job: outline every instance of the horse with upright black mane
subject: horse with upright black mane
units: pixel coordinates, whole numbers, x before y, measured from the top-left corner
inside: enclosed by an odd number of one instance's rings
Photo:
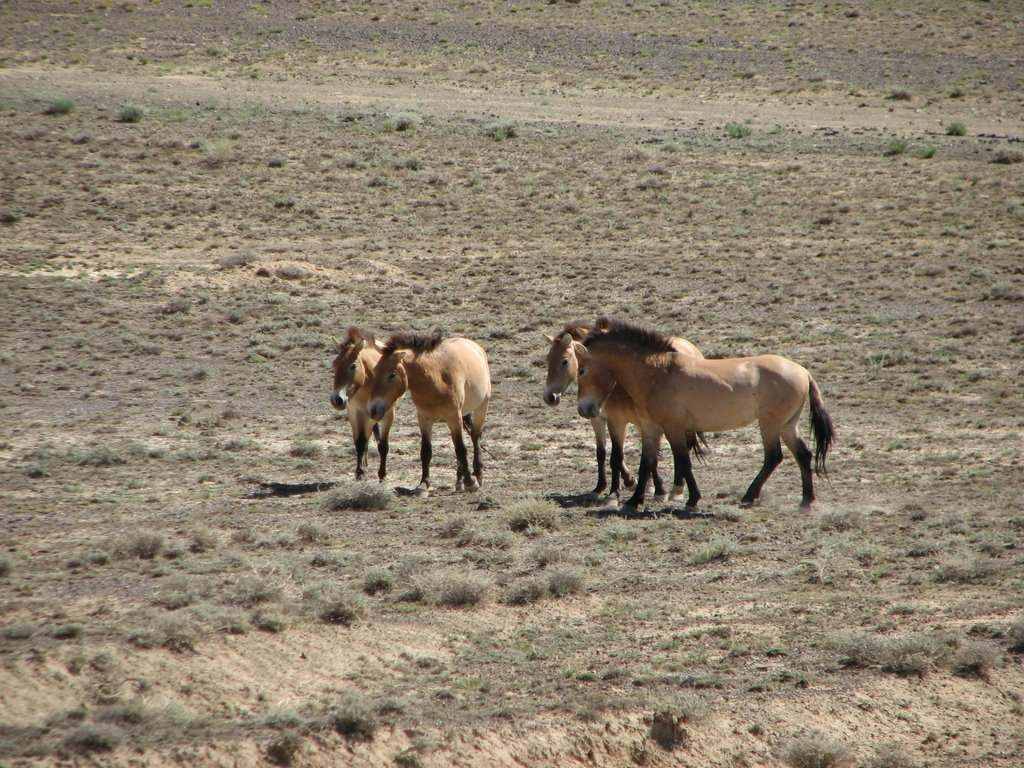
[[[444,338],[438,331],[432,334],[402,333],[392,335],[384,345],[369,386],[369,415],[373,420],[382,419],[407,390],[416,408],[421,437],[421,481],[415,492],[425,496],[430,490],[429,472],[432,455],[431,435],[434,424],[440,420],[447,424],[454,444],[457,460],[456,490],[475,490],[482,481],[483,467],[480,450],[480,440],[491,395],[491,383],[486,353],[478,344],[464,337]],[[469,430],[474,452],[472,474],[469,468],[463,433],[463,427]]]
[[[623,462],[623,445],[628,424],[640,424],[634,403],[624,389],[616,388],[593,416],[589,417],[595,436],[598,479],[592,494],[597,497],[608,487],[605,469],[607,436],[611,437],[611,493],[618,497],[620,482],[627,488],[633,488],[634,481]],[[573,346],[580,343],[593,331],[606,330],[598,324],[575,321],[566,324],[556,337],[543,334],[550,346],[547,357],[547,375],[543,398],[548,405],[554,406],[558,404],[563,393],[578,378],[579,364]],[[700,358],[704,356],[694,344],[681,337],[671,337],[671,343],[678,352]],[[694,434],[688,439],[696,457],[702,456],[702,436]],[[652,477],[656,496],[664,496],[664,491],[660,475],[654,470]]]
[[[620,388],[627,393],[635,405],[642,438],[642,455],[635,492],[624,506],[635,511],[643,502],[647,477],[657,471],[658,451],[663,435],[672,447],[675,467],[672,497],[679,494],[685,481],[688,493],[687,506],[694,507],[700,498],[689,455],[688,435],[698,432],[731,431],[758,422],[764,448],[764,463],[740,502],[746,506],[754,503],[771,474],[782,460],[781,439],[796,459],[802,474],[802,508],[809,508],[814,499],[813,472],[823,476],[836,431],[825,408],[819,387],[806,369],[792,361],[777,355],[716,359],[704,359],[681,353],[665,335],[620,321],[604,319],[583,341],[571,343],[579,364],[578,379],[579,391],[578,410],[585,418],[594,418]],[[797,424],[805,404],[809,404],[816,449],[813,454],[797,433]]]

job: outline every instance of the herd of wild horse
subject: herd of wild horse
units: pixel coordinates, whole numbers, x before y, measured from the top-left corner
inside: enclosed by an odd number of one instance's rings
[[[597,446],[598,479],[595,496],[609,490],[617,499],[621,485],[635,490],[623,506],[624,513],[640,509],[650,480],[657,496],[665,496],[657,465],[662,438],[668,441],[675,461],[671,499],[687,490],[687,507],[695,506],[700,498],[689,455],[703,456],[704,433],[730,431],[757,422],[764,446],[764,462],[740,502],[753,505],[768,478],[783,459],[781,443],[785,443],[801,470],[803,508],[814,501],[813,473],[822,475],[835,432],[818,386],[806,369],[791,360],[771,354],[737,358],[707,359],[693,343],[613,319],[599,318],[594,324],[570,323],[556,336],[545,336],[549,344],[544,402],[554,407],[574,380],[578,386],[578,413],[592,422]],[[421,437],[421,480],[414,492],[423,496],[430,491],[431,433],[436,421],[448,424],[457,457],[456,490],[476,490],[482,481],[481,437],[492,390],[485,351],[470,339],[433,334],[397,333],[382,343],[354,326],[340,344],[333,365],[332,406],[347,413],[356,449],[356,479],[363,477],[370,434],[376,438],[380,460],[378,478],[386,478],[389,435],[397,401],[408,391],[415,406]],[[623,443],[628,423],[638,426],[642,439],[640,464],[635,481],[623,464]],[[798,420],[807,402],[815,445],[814,453],[798,435]],[[610,488],[605,474],[606,436],[611,435]],[[473,464],[471,472],[463,432],[468,429],[473,447]]]

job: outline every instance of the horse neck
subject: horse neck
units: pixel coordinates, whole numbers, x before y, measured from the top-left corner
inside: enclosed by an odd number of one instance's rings
[[[638,351],[629,347],[616,345],[597,349],[590,353],[612,372],[619,386],[633,397],[633,393],[637,391],[643,380],[660,367],[659,363],[664,354]]]

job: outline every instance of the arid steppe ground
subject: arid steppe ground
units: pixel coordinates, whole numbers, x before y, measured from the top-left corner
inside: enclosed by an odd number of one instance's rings
[[[1024,766],[1024,105],[1024,23],[1018,2],[549,2],[83,2],[0,3],[0,765],[749,766]],[[592,434],[569,393],[557,409],[542,404],[544,333],[605,313],[685,336],[715,356],[774,351],[804,364],[819,382],[840,436],[813,512],[799,512],[799,474],[788,456],[753,510],[736,503],[762,461],[756,428],[711,436],[698,516],[655,502],[647,519],[625,519],[579,497],[595,483]],[[438,329],[475,338],[489,353],[494,386],[481,493],[455,493],[452,444],[436,429],[432,497],[395,495],[420,477],[413,404],[400,403],[386,484],[356,484],[348,425],[328,404],[333,343],[353,324],[378,332]],[[339,482],[330,492],[253,499],[254,481]],[[632,432],[626,458],[634,469],[639,455]]]

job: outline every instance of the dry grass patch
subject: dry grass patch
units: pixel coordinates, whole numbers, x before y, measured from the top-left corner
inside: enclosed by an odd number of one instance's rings
[[[345,695],[330,711],[327,716],[327,722],[336,732],[350,740],[357,741],[368,741],[373,739],[376,728],[376,723],[372,709],[362,696],[353,692]]]
[[[557,530],[559,521],[559,508],[552,502],[540,499],[526,499],[509,504],[505,513],[505,522],[511,531],[524,533],[533,530]]]
[[[365,603],[361,597],[344,589],[339,589],[320,597],[318,601],[317,614],[321,621],[330,624],[349,626],[365,617],[366,613]]]
[[[846,746],[823,733],[815,732],[791,741],[782,751],[781,757],[785,764],[791,768],[845,768],[853,765],[853,757]]]
[[[353,510],[368,511],[381,511],[390,509],[394,502],[393,494],[389,491],[381,488],[367,486],[353,490],[331,492],[325,502],[325,508],[332,512]]]

